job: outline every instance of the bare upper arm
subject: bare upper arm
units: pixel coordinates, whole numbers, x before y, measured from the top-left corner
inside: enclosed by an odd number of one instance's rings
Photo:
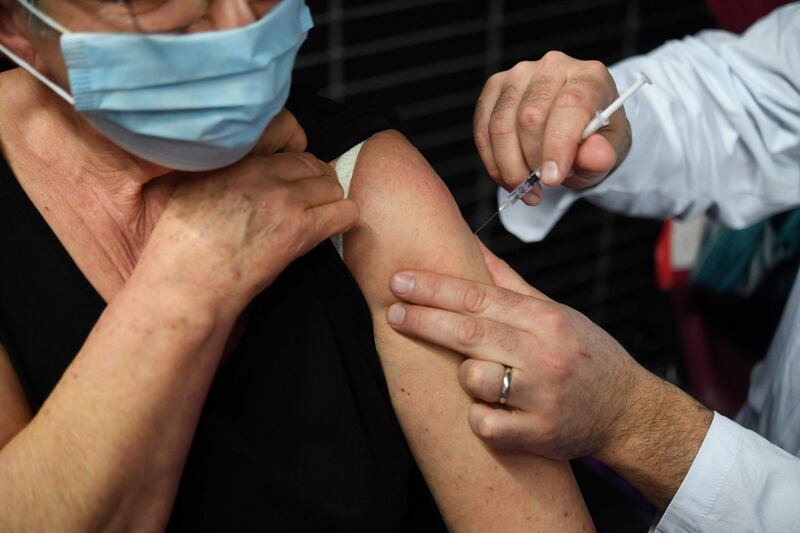
[[[25,397],[24,392],[6,351],[4,347],[0,344],[0,450],[20,431],[25,427],[32,417],[31,410]]]
[[[391,275],[401,269],[425,269],[486,282],[490,279],[476,243],[446,187],[420,154],[397,132],[384,132],[372,137],[361,150],[349,194],[360,206],[361,220],[358,226],[345,236],[345,259],[365,295],[373,315],[377,344],[395,410],[410,446],[450,528],[456,531],[563,531],[592,529],[591,523],[568,465],[521,453],[501,453],[490,450],[472,434],[466,418],[471,401],[458,385],[458,367],[462,359],[460,355],[400,336],[386,323],[386,310],[395,300],[388,286]]]

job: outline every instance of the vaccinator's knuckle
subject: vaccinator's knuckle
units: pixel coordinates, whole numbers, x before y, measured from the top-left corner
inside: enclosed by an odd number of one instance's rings
[[[527,61],[521,61],[516,64],[510,69],[510,73],[515,76],[519,76],[527,74],[535,67],[533,62]]]
[[[541,308],[539,304],[531,299],[523,296],[520,302],[515,307],[517,314],[524,322],[526,331],[536,330],[536,329],[541,323],[539,316],[540,310]]]
[[[419,289],[418,288],[420,294],[424,294],[431,302],[438,302],[442,295],[444,288],[439,278],[435,276],[424,276],[420,278]]]
[[[549,110],[540,105],[529,103],[521,106],[517,116],[518,125],[522,128],[528,130],[542,130],[547,121]]]
[[[477,436],[486,441],[495,442],[500,438],[498,425],[495,418],[489,414],[481,417],[476,421],[475,428],[475,432]]]
[[[550,67],[564,62],[569,56],[560,51],[554,50],[550,50],[543,55],[540,61],[544,67]]]
[[[569,322],[567,314],[558,306],[552,313],[550,320],[553,331],[561,333],[565,331],[567,327]]]
[[[480,150],[489,148],[491,144],[489,134],[487,130],[479,127],[479,120],[477,116],[476,117],[474,131],[474,142],[477,148]]]
[[[512,120],[507,119],[504,113],[494,113],[490,120],[488,129],[490,137],[495,138],[506,138],[515,134],[515,125]]]
[[[438,312],[429,310],[424,308],[416,308],[412,306],[407,307],[407,315],[406,322],[410,319],[409,326],[413,327],[414,331],[430,334],[441,327],[441,321],[437,318]]]
[[[538,321],[543,331],[553,332],[561,330],[565,324],[566,319],[563,312],[557,304],[551,304],[538,311]]]
[[[498,290],[495,294],[496,301],[512,308],[517,309],[522,312],[529,310],[530,301],[530,297],[511,290]],[[499,259],[495,259],[500,267],[510,268],[506,262]]]
[[[474,395],[483,390],[487,382],[486,377],[480,366],[475,364],[467,364],[465,361],[465,371],[464,384],[468,392]]]
[[[481,344],[485,337],[485,328],[481,321],[473,318],[465,318],[456,326],[456,337],[461,344],[467,346],[475,346]]]
[[[518,331],[511,328],[505,328],[501,329],[497,329],[492,332],[492,342],[502,348],[505,353],[510,354],[519,352],[522,345],[522,339]]]
[[[490,297],[485,286],[470,285],[465,290],[463,294],[463,308],[468,312],[474,314],[479,314],[487,310],[491,302],[490,301]]]
[[[593,77],[598,79],[605,80],[609,75],[608,68],[601,62],[596,60],[584,61],[582,68],[585,73]]]
[[[551,374],[555,383],[559,385],[563,385],[569,382],[573,374],[573,368],[570,362],[563,357],[556,357],[551,363]]]
[[[506,75],[505,71],[501,72],[497,72],[488,78],[484,85],[485,89],[494,89],[498,87],[502,86],[504,80]]]
[[[554,102],[554,107],[567,108],[578,108],[582,109],[588,106],[586,94],[580,91],[573,89],[563,89],[557,96]]]

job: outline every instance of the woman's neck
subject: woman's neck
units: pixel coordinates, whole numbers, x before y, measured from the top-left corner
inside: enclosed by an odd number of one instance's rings
[[[71,109],[68,104],[23,72],[18,70],[0,74],[0,91],[4,96],[0,109],[0,148],[22,187],[85,275],[107,302],[122,287],[135,266],[139,256],[174,187],[174,177],[169,170],[136,158],[110,142]]]

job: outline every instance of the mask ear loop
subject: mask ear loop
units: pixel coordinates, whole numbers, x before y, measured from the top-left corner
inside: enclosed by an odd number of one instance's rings
[[[75,104],[74,98],[66,91],[61,87],[46,77],[19,56],[15,54],[0,42],[0,50],[18,65],[47,86],[71,105]],[[62,34],[72,33],[61,25],[32,5],[26,0],[17,0],[22,6],[36,16],[40,18],[43,22]]]
[[[61,87],[47,78],[37,70],[21,58],[12,52],[1,43],[0,44],[0,50],[18,65],[47,86],[70,104],[74,106],[75,102],[74,98],[66,91]]]
[[[62,34],[67,34],[72,32],[66,28],[46,14],[27,0],[17,0],[17,2],[47,25]]]

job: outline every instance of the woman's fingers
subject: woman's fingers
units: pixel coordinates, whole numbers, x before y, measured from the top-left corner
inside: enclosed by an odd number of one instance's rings
[[[238,164],[242,169],[247,171],[256,180],[260,175],[265,179],[271,179],[275,177],[287,182],[314,177],[326,177],[338,182],[335,170],[328,164],[307,153],[287,153],[276,154],[269,156],[257,156],[249,157]]]
[[[313,227],[312,238],[317,244],[327,238],[337,235],[345,233],[354,227],[359,222],[359,211],[357,205],[354,201],[347,199],[340,199],[340,200],[327,203],[310,208],[307,212],[313,219]]]
[[[317,206],[337,201],[343,199],[344,195],[344,191],[340,183],[336,180],[326,177],[312,177],[298,180],[291,183],[291,187],[299,197],[311,206]]]
[[[307,143],[307,138],[305,132],[298,122],[295,117],[290,111],[283,109],[270,123],[262,135],[251,153],[254,155],[260,155],[264,156],[280,152],[302,152],[306,149]]]

